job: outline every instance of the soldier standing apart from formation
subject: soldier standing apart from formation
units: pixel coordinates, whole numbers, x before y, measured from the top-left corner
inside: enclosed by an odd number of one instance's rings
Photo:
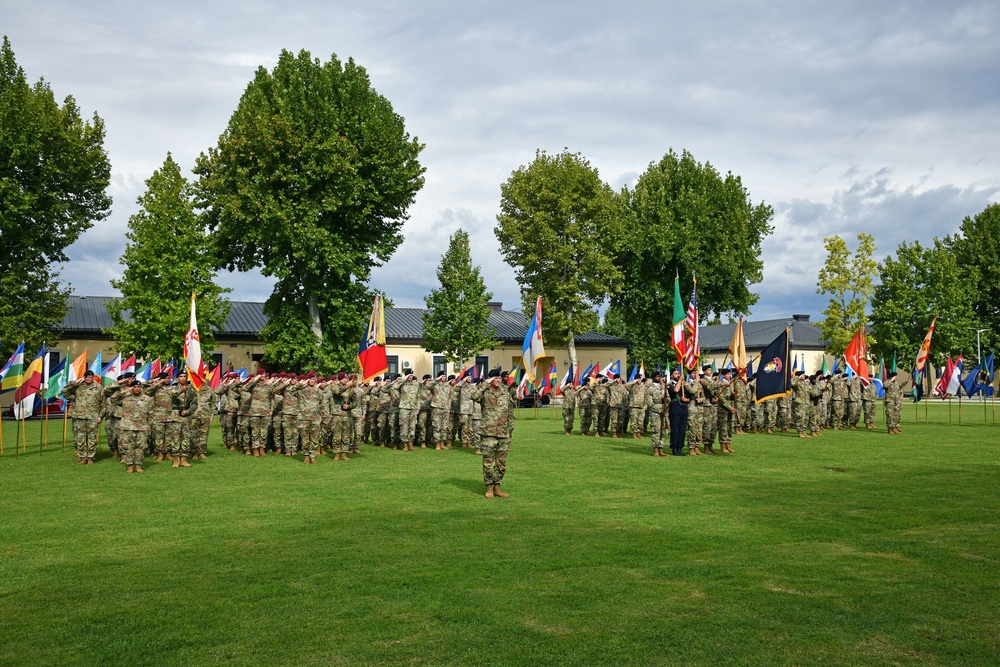
[[[560,390],[563,398],[562,408],[562,412],[564,427],[564,431],[567,436],[572,434],[575,415],[577,395],[578,391],[570,377],[570,381],[563,385]]]
[[[143,392],[142,383],[137,380],[133,380],[130,387],[121,389],[121,418],[118,425],[121,445],[124,451],[124,461],[127,467],[126,473],[138,472],[143,473],[142,465],[150,427],[150,411],[152,399]]]
[[[691,400],[688,406],[687,443],[690,455],[702,455],[699,449],[702,439],[703,417],[702,413],[705,408],[704,388],[700,380],[700,371],[696,368],[691,371],[688,389]]]
[[[485,498],[497,497],[505,498],[509,495],[501,490],[506,468],[506,461],[510,445],[511,423],[514,418],[514,401],[508,388],[502,385],[499,369],[492,369],[489,373],[489,382],[475,388],[470,399],[482,405],[482,437],[481,441],[483,478],[485,487]]]
[[[683,456],[687,454],[683,451],[687,429],[688,415],[688,406],[690,399],[687,394],[683,377],[680,368],[676,368],[672,371],[668,391],[669,402],[668,415],[670,423],[670,440],[671,456]],[[654,450],[654,456],[663,456],[662,450]]]
[[[862,391],[862,407],[865,427],[868,429],[874,429],[875,406],[878,398],[878,389],[873,380],[873,376],[869,375],[869,382]]]
[[[69,411],[73,419],[73,429],[74,445],[77,457],[77,465],[93,465],[96,454],[96,443],[104,399],[103,390],[100,383],[95,382],[95,375],[93,371],[87,370],[83,379],[67,385],[63,389],[63,395],[70,404]]]
[[[884,409],[887,429],[889,434],[897,434],[901,433],[900,426],[901,419],[902,385],[897,381],[897,372],[890,372],[884,387],[885,392],[884,399]]]

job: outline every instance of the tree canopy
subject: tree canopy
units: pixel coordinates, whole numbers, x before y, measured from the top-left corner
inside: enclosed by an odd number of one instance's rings
[[[728,173],[723,177],[709,162],[701,164],[686,150],[679,155],[671,149],[659,162],[651,163],[629,195],[631,218],[615,258],[622,275],[622,284],[611,300],[610,321],[624,323],[631,354],[647,360],[667,360],[675,357],[670,351],[675,276],[680,275],[682,298],[687,299],[691,293],[693,277],[697,277],[699,312],[703,319],[725,313],[746,314],[759,297],[749,288],[763,279],[762,241],[772,230],[773,208],[763,203],[753,204],[739,176]]]
[[[115,326],[108,331],[117,342],[116,348],[123,353],[138,353],[148,357],[182,358],[184,337],[189,325],[190,293],[196,292],[200,340],[204,350],[214,349],[214,330],[222,329],[230,307],[223,295],[231,290],[218,287],[214,281],[214,250],[200,223],[195,209],[193,188],[182,174],[179,166],[168,153],[163,165],[146,181],[147,191],[136,200],[142,209],[129,218],[128,241],[120,262],[125,268],[123,278],[110,281],[112,286],[121,291],[123,298],[107,306]]]
[[[959,234],[949,240],[962,266],[961,274],[962,282],[973,296],[973,306],[980,328],[986,328],[981,341],[985,349],[991,349],[1000,342],[1000,204],[994,202],[974,217],[966,217],[961,225]]]
[[[493,294],[487,291],[479,267],[472,265],[468,233],[460,229],[451,236],[448,249],[442,257],[437,272],[440,288],[433,290],[424,300],[429,311],[424,315],[424,347],[431,352],[443,354],[449,363],[462,363],[496,344],[495,332],[489,325],[488,319],[491,311],[488,303]]]
[[[330,370],[352,364],[374,294],[366,287],[372,269],[389,259],[402,240],[401,230],[409,207],[424,182],[418,156],[424,146],[406,132],[403,118],[394,112],[390,102],[372,88],[367,72],[350,58],[344,64],[334,55],[324,64],[304,50],[297,55],[283,49],[272,72],[260,67],[243,95],[216,147],[199,157],[197,164],[199,202],[215,241],[219,266],[244,271],[257,267],[278,281],[264,308],[270,322],[264,331],[266,362],[289,369],[306,365]]]
[[[521,293],[523,310],[529,318],[534,311],[537,296],[543,297],[543,330],[546,342],[569,346],[570,361],[576,365],[573,335],[596,328],[598,321],[596,308],[619,289],[621,273],[614,262],[628,212],[623,199],[601,180],[597,169],[579,154],[565,151],[554,156],[538,150],[531,164],[518,168],[501,187],[501,202],[495,230],[505,261],[515,269]]]
[[[874,291],[874,281],[878,266],[873,258],[876,248],[873,236],[862,232],[858,237],[858,246],[852,256],[843,238],[838,235],[824,239],[824,245],[828,253],[827,260],[818,273],[817,293],[831,295],[828,307],[821,312],[826,316],[820,325],[824,338],[828,340],[827,352],[836,355],[843,354],[858,328],[867,325],[867,307]],[[874,344],[875,336],[869,342]]]
[[[56,338],[52,330],[66,314],[68,290],[62,286],[51,264],[68,260],[64,250],[96,222],[109,216],[111,201],[106,192],[110,179],[110,164],[104,146],[105,128],[96,112],[89,121],[83,120],[73,97],[67,96],[60,107],[47,81],[29,84],[23,69],[17,65],[9,40],[5,36],[0,51],[0,242],[0,337],[4,359],[22,339],[30,351],[40,348],[42,342]]]

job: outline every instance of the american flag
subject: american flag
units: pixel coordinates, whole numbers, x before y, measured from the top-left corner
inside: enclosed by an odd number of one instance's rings
[[[698,324],[699,317],[698,312],[696,290],[696,276],[695,278],[691,298],[689,302],[686,315],[685,326],[688,338],[687,349],[686,347],[684,365],[688,368],[695,368],[698,363],[700,356],[699,329]]]

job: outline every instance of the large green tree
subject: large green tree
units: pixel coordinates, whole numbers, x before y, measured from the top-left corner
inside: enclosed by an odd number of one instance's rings
[[[128,242],[120,261],[125,268],[122,278],[111,281],[112,286],[121,291],[123,298],[108,305],[114,325],[108,332],[116,341],[116,348],[124,354],[135,353],[149,357],[182,358],[184,339],[189,326],[191,292],[196,293],[197,312],[201,347],[206,353],[215,347],[213,330],[221,330],[229,311],[229,304],[224,295],[229,289],[219,287],[214,280],[214,247],[200,223],[195,207],[193,187],[182,174],[179,166],[168,153],[163,165],[146,181],[147,191],[136,200],[142,209],[129,218]]]
[[[900,244],[894,256],[890,255],[879,266],[879,284],[873,289],[871,323],[876,340],[871,349],[885,359],[898,355],[900,359],[913,360],[934,317],[938,317],[932,342],[932,360],[937,364],[943,363],[947,353],[968,355],[976,351],[976,328],[981,328],[974,310],[975,296],[966,279],[967,270],[960,264],[953,245],[954,239],[934,239],[933,246],[924,246],[919,242]]]
[[[966,217],[962,222],[959,234],[952,241],[956,256],[963,266],[959,283],[973,294],[973,306],[981,328],[987,328],[982,340],[983,349],[993,349],[1000,341],[1000,204],[994,202],[974,217]]]
[[[830,295],[829,305],[822,312],[826,317],[819,324],[823,335],[828,341],[827,352],[837,356],[842,354],[859,327],[865,326],[868,322],[867,307],[874,291],[874,280],[877,274],[878,265],[873,258],[876,248],[873,236],[862,232],[858,237],[858,245],[852,256],[844,239],[838,235],[824,239],[824,245],[828,253],[826,261],[818,274],[817,293]],[[874,343],[876,336],[870,342]]]
[[[652,163],[640,177],[630,196],[630,207],[635,220],[629,227],[615,260],[623,275],[622,287],[611,300],[612,320],[625,323],[631,355],[647,360],[665,360],[677,358],[670,350],[675,275],[681,276],[681,293],[686,305],[696,275],[699,311],[703,318],[724,313],[747,314],[759,296],[749,288],[763,279],[762,241],[772,230],[773,208],[763,203],[753,203],[739,176],[728,173],[723,177],[709,162],[700,163],[686,150],[679,155],[671,150],[658,162]]]
[[[195,171],[200,177],[197,186],[206,221],[215,238],[219,266],[245,271],[257,267],[278,281],[264,308],[270,320],[264,331],[267,362],[285,368],[309,366],[325,370],[352,365],[374,294],[366,287],[372,269],[389,259],[402,240],[401,230],[409,207],[423,183],[423,169],[417,158],[423,146],[406,132],[403,118],[394,111],[388,100],[373,89],[366,71],[351,59],[343,63],[334,55],[324,64],[304,50],[297,55],[283,50],[272,72],[260,67],[243,95],[216,147],[199,157]]]
[[[515,269],[521,293],[523,310],[529,318],[534,311],[537,296],[543,298],[543,332],[546,344],[568,345],[571,363],[576,367],[575,335],[595,328],[598,323],[596,308],[620,288],[621,273],[613,261],[620,244],[628,213],[622,197],[601,180],[597,169],[579,154],[565,150],[554,156],[538,150],[533,162],[514,171],[501,188],[500,212],[495,230],[505,261]]]
[[[496,346],[495,332],[488,324],[491,311],[488,303],[493,294],[487,291],[479,267],[472,264],[468,232],[460,229],[451,236],[448,249],[442,257],[437,273],[441,288],[433,290],[424,300],[429,311],[423,317],[425,348],[432,352],[443,354],[449,363],[462,363],[486,349]]]
[[[110,164],[103,146],[105,131],[103,122],[96,112],[89,121],[84,121],[74,100],[70,95],[59,105],[48,83],[42,80],[30,85],[22,68],[17,65],[9,40],[5,36],[0,51],[0,326],[1,354],[5,359],[22,339],[31,352],[57,336],[52,330],[66,314],[68,289],[62,285],[52,263],[68,261],[65,249],[96,222],[109,216],[111,200],[106,193],[110,178]]]

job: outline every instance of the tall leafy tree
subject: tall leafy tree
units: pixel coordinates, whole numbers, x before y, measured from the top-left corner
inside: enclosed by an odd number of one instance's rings
[[[894,256],[890,255],[879,266],[879,284],[873,289],[871,322],[876,341],[872,346],[874,352],[886,359],[898,354],[900,359],[914,359],[933,317],[938,316],[931,349],[933,362],[942,364],[947,353],[957,354],[976,350],[976,336],[974,328],[980,328],[974,309],[976,298],[966,279],[967,270],[961,266],[951,240],[935,239],[932,246],[924,246],[919,242],[900,244]]]
[[[691,293],[693,275],[697,277],[699,311],[703,318],[718,317],[723,313],[746,314],[759,297],[750,287],[763,279],[762,241],[772,230],[773,208],[763,203],[753,203],[739,176],[728,173],[723,176],[708,162],[700,163],[686,150],[679,155],[671,149],[659,162],[651,163],[638,180],[629,201],[634,223],[629,226],[616,261],[623,275],[622,289],[610,301],[616,318],[626,323],[630,352],[643,359],[675,359],[670,350],[675,275],[680,275],[682,298],[686,301]]]
[[[324,64],[304,50],[297,55],[283,50],[272,72],[260,67],[243,95],[216,147],[198,157],[197,166],[199,200],[215,239],[219,266],[245,271],[257,267],[278,281],[264,308],[270,320],[264,332],[267,361],[284,368],[307,366],[326,369],[352,364],[374,293],[366,287],[372,269],[389,259],[402,240],[401,230],[409,207],[424,181],[418,156],[423,146],[406,132],[403,118],[394,112],[388,100],[373,89],[366,71],[352,60],[342,62],[334,55]]]
[[[9,40],[5,37],[0,51],[0,296],[0,356],[6,357],[22,339],[30,351],[56,336],[52,330],[67,313],[66,297],[70,291],[60,282],[52,263],[68,261],[64,250],[96,222],[109,216],[111,200],[106,193],[110,178],[110,165],[104,146],[105,128],[96,112],[89,121],[83,119],[73,97],[68,96],[58,105],[49,84],[42,80],[30,85],[22,68],[18,66]]]
[[[479,267],[472,265],[468,232],[460,229],[451,236],[448,249],[442,257],[437,272],[440,288],[433,290],[424,300],[429,311],[424,316],[425,349],[444,355],[448,363],[461,363],[473,357],[485,349],[494,347],[496,343],[495,331],[489,326],[490,309],[488,303],[493,295],[487,291]]]
[[[994,202],[974,217],[966,217],[962,222],[959,234],[952,240],[956,256],[963,266],[960,284],[966,287],[974,296],[973,307],[982,328],[987,328],[982,340],[984,349],[992,349],[1000,340],[1000,204]]]
[[[837,235],[823,239],[828,254],[826,262],[818,274],[817,293],[830,295],[829,306],[821,312],[826,316],[819,324],[823,334],[828,341],[827,352],[836,355],[842,354],[858,328],[867,324],[867,307],[874,291],[874,282],[878,266],[873,258],[876,248],[873,236],[861,232],[858,236],[858,246],[852,255],[843,238]]]
[[[523,309],[530,318],[538,296],[543,298],[543,331],[547,344],[567,345],[571,362],[576,365],[574,335],[595,328],[598,323],[596,308],[619,289],[621,274],[613,259],[619,247],[628,212],[622,198],[601,180],[597,169],[579,154],[565,150],[554,156],[538,150],[533,162],[516,170],[501,187],[500,211],[495,231],[505,261],[515,269],[520,287]]]
[[[189,326],[191,292],[196,292],[199,330],[202,349],[207,352],[215,347],[213,330],[221,330],[229,311],[229,304],[224,295],[230,289],[219,287],[214,281],[214,247],[200,223],[195,207],[193,187],[182,174],[179,166],[168,153],[163,165],[146,182],[147,190],[136,200],[142,209],[129,218],[128,242],[120,261],[125,268],[122,278],[111,281],[112,286],[121,291],[123,299],[109,303],[108,309],[114,324],[108,333],[114,337],[118,351],[162,358],[182,358],[184,338]]]

